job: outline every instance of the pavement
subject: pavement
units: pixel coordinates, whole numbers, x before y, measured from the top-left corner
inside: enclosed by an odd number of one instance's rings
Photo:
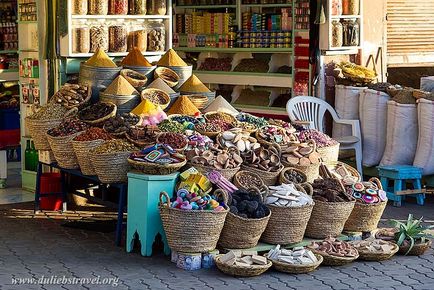
[[[357,261],[349,265],[337,267],[322,266],[312,274],[291,275],[270,270],[261,276],[253,278],[235,278],[224,275],[216,269],[207,270],[203,269],[191,272],[178,269],[169,259],[160,253],[152,257],[142,257],[138,252],[126,253],[124,247],[115,247],[114,242],[114,219],[117,214],[102,207],[79,208],[62,213],[45,211],[34,215],[31,202],[11,205],[0,205],[0,289],[177,289],[215,289],[224,290],[247,289],[400,289],[434,289],[434,260],[432,248],[425,256],[416,257],[396,256],[390,260],[382,262],[367,262]],[[434,204],[430,203],[422,207],[412,204],[406,204],[402,208],[387,207],[384,217],[404,219],[410,211],[417,216],[424,215],[427,221],[434,223]],[[66,222],[83,221],[101,223],[101,227],[85,229],[64,226]]]

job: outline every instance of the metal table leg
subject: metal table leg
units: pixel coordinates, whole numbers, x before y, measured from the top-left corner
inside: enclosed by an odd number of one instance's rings
[[[127,187],[126,183],[119,186],[121,187],[120,188],[119,198],[118,209],[118,214],[116,230],[116,235],[115,242],[116,246],[120,246],[122,236],[123,218],[124,209],[126,201]]]
[[[40,162],[38,162],[37,169],[36,181],[35,196],[35,212],[40,210],[40,181],[42,173],[42,163]]]

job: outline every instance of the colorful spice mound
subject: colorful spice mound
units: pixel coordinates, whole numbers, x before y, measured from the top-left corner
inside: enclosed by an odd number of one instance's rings
[[[64,117],[68,110],[63,106],[59,104],[55,103],[49,103],[41,107],[41,109],[34,114],[29,117],[30,119],[37,120],[45,120],[56,119],[60,119]]]
[[[331,178],[327,178],[323,179],[316,179],[312,185],[313,189],[313,199],[315,200],[327,202],[349,202],[354,201],[353,197],[347,195],[344,187],[339,180]]]
[[[175,114],[185,115],[192,116],[196,116],[200,114],[200,113],[199,109],[195,106],[187,96],[179,96],[181,97],[177,98],[173,105],[172,105],[168,111],[168,115]]]
[[[134,161],[154,163],[159,164],[171,164],[180,163],[185,161],[185,156],[176,152],[173,148],[167,145],[155,144],[156,145],[149,146],[141,150],[142,151],[132,153],[129,158]]]
[[[51,129],[46,133],[53,137],[61,137],[68,136],[85,130],[89,127],[88,126],[87,124],[76,119],[69,119],[65,120],[60,124],[56,127]]]
[[[358,256],[358,252],[350,243],[343,241],[338,240],[335,238],[330,237],[319,243],[315,242],[311,242],[313,243],[308,247],[320,253],[322,253],[327,254],[332,256],[343,257],[356,257]]]
[[[182,133],[185,129],[183,125],[177,122],[173,121],[169,120],[171,119],[167,119],[165,120],[164,120],[158,124],[158,127],[161,131],[166,132]]]
[[[243,218],[247,218],[252,219],[250,218],[259,219],[267,216],[270,214],[270,210],[263,203],[260,194],[239,190],[232,193],[232,201],[230,205],[230,212],[238,216]]]
[[[135,108],[131,111],[132,114],[137,115],[141,117],[141,125],[143,126],[152,125],[156,125],[163,121],[163,120],[167,119],[167,115],[166,114],[161,108],[161,107],[154,104],[149,100],[145,99]]]
[[[317,130],[313,129],[307,129],[309,130],[304,130],[299,133],[298,135],[298,139],[302,142],[306,142],[310,140],[314,140],[316,142],[317,148],[320,148],[332,146],[338,144],[338,142],[327,135]]]
[[[126,141],[119,139],[113,139],[115,140],[110,140],[102,144],[96,148],[92,150],[93,153],[100,154],[110,153],[123,152],[132,152],[137,150],[139,148],[137,148],[132,144]]]
[[[207,93],[211,92],[208,87],[203,84],[198,77],[193,74],[185,81],[179,89],[179,91],[189,93]]]
[[[157,63],[158,66],[175,66],[177,67],[188,66],[182,59],[173,49],[169,49],[160,59]]]
[[[102,129],[97,127],[91,127],[83,133],[79,135],[72,140],[77,141],[84,141],[103,140],[111,140],[112,138],[109,134]]]
[[[107,94],[115,95],[120,96],[130,96],[136,94],[138,94],[137,90],[122,76],[120,74],[119,76],[115,78],[109,86],[105,89],[104,93]]]
[[[195,193],[191,193],[186,189],[179,189],[177,192],[177,198],[172,201],[172,207],[184,210],[202,210],[225,211],[225,203],[219,203],[214,196],[206,195],[199,195]]]
[[[89,66],[100,67],[116,68],[117,66],[104,51],[103,49],[99,48],[98,49],[93,55],[93,56],[86,61],[85,64]]]
[[[148,62],[148,60],[144,57],[139,48],[135,47],[128,54],[122,61],[121,64],[123,66],[131,66],[146,67],[150,67],[153,65],[152,64]]]

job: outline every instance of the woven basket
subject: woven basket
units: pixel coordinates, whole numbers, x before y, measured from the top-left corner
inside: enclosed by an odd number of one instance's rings
[[[148,162],[144,162],[133,160],[129,158],[128,157],[128,162],[131,166],[132,167],[146,174],[157,175],[166,175],[171,174],[177,171],[184,166],[187,162],[185,159],[183,162],[181,162],[173,164],[159,164]]]
[[[232,181],[233,178],[235,174],[239,171],[240,171],[241,167],[236,167],[238,168],[226,169],[218,169],[219,172],[224,176],[227,180]],[[191,164],[191,166],[195,167],[200,173],[205,174],[214,170],[217,170],[215,167],[211,166],[207,166],[199,164]]]
[[[169,94],[162,90],[153,88],[147,88],[149,89],[145,89],[141,92],[141,96],[142,100],[146,99],[153,103],[153,104],[158,105],[160,106],[162,110],[166,109],[170,103],[171,99],[169,95]],[[161,98],[165,99],[163,100],[165,101],[161,101]]]
[[[220,247],[232,249],[246,249],[251,248],[256,246],[262,234],[267,226],[269,220],[271,215],[271,211],[270,210],[267,216],[259,219],[250,218],[245,218],[241,217],[229,212],[226,218],[223,229],[220,236],[218,243]],[[256,192],[256,194],[262,197],[262,196],[258,188],[253,188]]]
[[[46,133],[49,130],[56,127],[61,123],[63,119],[41,120],[37,120],[26,117],[25,122],[27,125],[31,136],[35,146],[35,149],[40,150],[50,150],[50,145],[48,141]]]
[[[325,238],[329,236],[335,237],[341,234],[344,227],[346,221],[350,215],[355,205],[355,201],[349,202],[325,202],[316,200],[312,212],[311,217],[308,223],[305,234],[307,237],[314,238]]]
[[[283,151],[288,145],[289,147],[290,143],[286,143],[280,144],[263,139],[260,135],[262,128],[260,128],[255,131],[255,137],[258,141],[261,144],[270,146],[275,145],[275,144],[280,146]],[[283,131],[285,131],[285,129],[279,126],[272,125],[268,125],[265,127],[273,127],[278,128]]]
[[[323,265],[332,266],[340,266],[348,264],[358,259],[359,255],[358,255],[355,257],[342,257],[334,256],[321,252],[313,250],[312,251],[316,254],[318,254],[322,256],[323,257],[323,261],[322,263]]]
[[[338,142],[338,144],[326,147],[318,148],[317,146],[317,151],[319,154],[321,158],[324,163],[330,162],[334,162],[338,161],[339,153],[339,149],[340,145]]]
[[[432,240],[429,240],[424,243],[415,244],[413,248],[411,249],[407,255],[414,256],[419,256],[424,254],[430,247],[432,242],[430,241]],[[400,246],[399,249],[399,253],[402,254],[406,254],[410,246],[408,245],[404,245],[406,246]]]
[[[155,141],[146,141],[136,140],[131,137],[127,132],[124,137],[131,143],[135,145],[140,148],[144,148],[151,145],[155,144]]]
[[[256,174],[260,176],[265,185],[270,186],[272,186],[276,184],[278,180],[281,171],[282,171],[284,167],[282,164],[279,170],[275,172],[269,172],[256,168],[245,165],[240,165],[243,170],[251,172]]]
[[[110,153],[96,154],[90,151],[90,156],[95,172],[99,179],[103,183],[116,183],[127,182],[127,175],[129,168],[129,164],[127,160],[128,156],[133,152],[116,152]]]
[[[353,167],[343,162],[337,161],[333,161],[335,162],[326,162],[325,164],[330,170],[334,169],[339,165],[344,166],[347,171],[354,177],[356,177],[358,182],[362,180],[362,178],[359,172]]]
[[[307,182],[312,182],[319,177],[319,170],[320,164],[311,164],[307,166],[304,166],[296,164],[292,164],[282,160],[282,164],[286,167],[291,167],[296,169],[300,171],[306,175],[306,178]]]
[[[221,131],[216,132],[204,131],[197,129],[195,130],[202,135],[203,135],[207,136],[211,138],[215,138]]]
[[[216,118],[218,118],[222,119],[226,122],[228,123],[235,124],[237,123],[237,121],[235,117],[227,113],[223,112],[209,112],[204,115],[204,116],[206,120],[210,121]]]
[[[391,253],[377,253],[373,252],[365,251],[358,249],[359,254],[359,258],[360,260],[371,261],[382,261],[390,259],[393,256],[399,251],[399,246],[394,243],[390,242],[388,243],[393,246],[393,250],[392,248]]]
[[[243,277],[251,277],[258,276],[265,272],[272,266],[272,262],[270,261],[265,265],[252,265],[248,267],[242,266],[232,265],[228,265],[224,263],[221,262],[220,259],[223,255],[217,255],[215,259],[215,263],[218,269],[222,272],[228,275]]]
[[[146,75],[138,72],[131,69],[123,69],[120,71],[120,75],[124,77],[134,88],[138,88],[146,86],[147,82],[148,84],[148,79]]]
[[[203,95],[187,95],[187,96],[194,105],[200,110],[201,110],[206,107],[209,101],[208,97]]]
[[[307,265],[299,265],[286,263],[276,260],[271,260],[273,264],[273,267],[278,271],[293,274],[304,274],[312,272],[319,267],[319,265],[323,262],[323,258],[320,254],[315,254],[316,257],[318,261],[315,263]]]
[[[387,204],[387,201],[371,204],[365,204],[357,202],[356,203],[348,219],[345,224],[344,229],[345,231],[354,232],[368,232],[372,231],[376,229]],[[376,178],[372,178],[368,181],[375,182],[378,188],[382,189],[381,182]]]
[[[112,105],[112,110],[110,113],[103,117],[95,120],[83,120],[80,118],[82,121],[93,126],[97,127],[101,127],[103,126],[105,121],[106,121],[112,117],[116,116],[117,108],[117,107],[114,103],[108,102],[104,102],[111,105]],[[87,107],[80,112],[82,112],[85,110],[92,107]]]
[[[185,142],[185,146],[184,146],[181,148],[173,148],[173,145],[172,147],[175,151],[179,153],[183,153],[185,149],[186,149],[188,145],[188,140],[186,136],[180,133],[172,133],[166,132],[162,132],[157,135],[156,142],[159,143],[163,144],[164,143],[160,141],[163,136],[169,134],[176,134],[183,137],[183,138]],[[167,144],[170,145],[172,144]]]
[[[191,253],[201,253],[211,251],[215,249],[228,212],[228,208],[224,211],[217,212],[210,210],[184,210],[171,207],[171,203],[167,192],[160,192],[160,215],[169,246],[172,251]],[[227,203],[227,196],[224,192],[224,202]],[[194,227],[194,234],[187,229]],[[163,195],[167,199],[163,203]]]
[[[170,87],[172,88],[176,86],[179,82],[180,78],[178,74],[173,70],[169,68],[165,67],[157,67],[154,71],[154,77],[155,79],[160,78]]]
[[[238,188],[243,190],[247,190],[253,187],[260,188],[261,188],[265,185],[264,184],[261,177],[257,174],[250,171],[242,170],[240,170],[234,175],[233,180],[234,185]],[[240,178],[243,176],[247,177],[245,178],[253,177],[257,180],[261,181],[260,182],[259,184],[250,183],[250,184],[243,183]]]
[[[267,205],[272,214],[265,230],[261,238],[262,241],[271,244],[279,244],[283,245],[301,242],[303,239],[307,224],[310,218],[314,204],[297,207],[281,207],[273,205]],[[305,189],[300,185],[296,185],[297,190],[306,193]],[[313,190],[309,184],[310,188],[308,194],[312,196]]]
[[[77,136],[83,132],[79,132],[77,133],[66,136],[60,137],[54,137],[46,133],[48,141],[53,152],[55,158],[59,166],[66,169],[75,169],[79,168],[78,161],[72,146],[72,140]]]
[[[306,174],[302,171],[296,168],[290,167],[285,167],[281,172],[279,176],[279,182],[280,184],[287,183],[294,183],[294,182],[289,180],[285,177],[285,173],[288,172],[288,173],[294,171],[303,176],[303,180],[299,183],[303,183],[307,182],[307,178]]]
[[[93,167],[93,165],[90,158],[89,159],[90,151],[105,142],[105,140],[97,139],[99,140],[85,141],[72,141],[72,144],[74,152],[77,158],[78,163],[81,171],[83,175],[95,175],[95,171]]]
[[[62,104],[65,108],[70,109],[77,108],[79,109],[84,108],[91,99],[92,95],[92,87],[89,85],[87,85],[88,93],[84,100],[78,104],[71,105],[69,106],[64,103]],[[50,104],[52,102],[56,102],[57,100],[56,96],[60,93],[58,92],[56,92],[50,100]],[[64,99],[63,95],[61,98],[62,99]]]

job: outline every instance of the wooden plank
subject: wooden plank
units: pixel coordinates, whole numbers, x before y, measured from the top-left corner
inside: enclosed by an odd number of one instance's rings
[[[404,190],[395,192],[395,195],[406,195],[415,194],[426,193],[426,189],[415,189],[411,190]]]

